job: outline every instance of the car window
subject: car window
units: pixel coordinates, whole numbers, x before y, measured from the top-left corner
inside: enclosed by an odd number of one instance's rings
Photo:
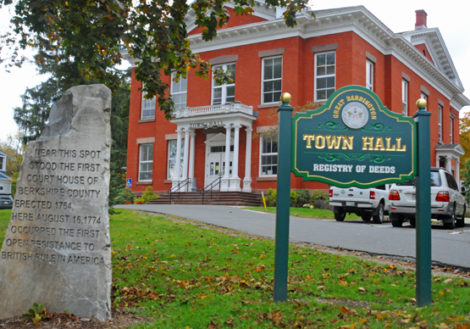
[[[440,186],[442,185],[439,173],[438,171],[432,171],[431,174],[431,186]]]
[[[458,187],[456,182],[453,176],[448,173],[446,173],[446,177],[447,183],[449,187],[455,190],[458,190]]]

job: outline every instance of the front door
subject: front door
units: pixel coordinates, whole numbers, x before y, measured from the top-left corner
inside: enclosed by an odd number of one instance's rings
[[[225,161],[225,143],[222,144],[221,141],[214,141],[212,142],[208,142],[206,146],[206,150],[205,181],[204,186],[210,189],[215,190],[219,190],[220,186],[219,182],[216,181],[220,178],[224,176],[226,166]],[[229,171],[229,176],[232,172],[233,154],[233,146],[231,146],[230,154]]]

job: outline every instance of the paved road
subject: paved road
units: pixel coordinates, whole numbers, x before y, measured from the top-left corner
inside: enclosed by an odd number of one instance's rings
[[[397,228],[392,227],[390,223],[385,223],[381,225],[364,223],[359,221],[353,221],[337,222],[333,220],[315,220],[290,216],[290,241],[305,242],[336,248],[369,252],[370,253],[414,258],[416,249],[415,244],[415,230],[409,227]],[[230,206],[188,205],[128,205],[120,207],[131,209],[137,209],[152,212],[173,215],[236,230],[238,231],[270,238],[274,238],[275,232],[275,215]],[[432,258],[434,262],[462,267],[470,270],[470,225],[467,221],[465,228],[446,230],[440,227],[432,227]]]

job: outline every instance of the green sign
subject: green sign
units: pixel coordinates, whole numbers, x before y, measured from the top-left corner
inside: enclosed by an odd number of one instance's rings
[[[343,187],[355,186],[365,188],[393,182],[403,182],[414,177],[416,169],[416,126],[412,118],[403,116],[392,112],[385,107],[375,93],[361,86],[349,86],[337,90],[329,99],[326,104],[318,109],[296,114],[293,119],[292,162],[292,170],[296,176],[300,176],[307,181],[320,181],[333,185]]]

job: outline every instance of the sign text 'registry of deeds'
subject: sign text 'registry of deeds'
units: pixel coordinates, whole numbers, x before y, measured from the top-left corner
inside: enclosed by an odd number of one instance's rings
[[[301,176],[305,180],[321,181],[335,186],[346,187],[352,186],[361,187],[371,187],[386,183],[403,182],[414,177],[416,169],[416,151],[417,145],[415,124],[412,118],[403,116],[389,111],[372,91],[360,86],[347,86],[336,91],[323,106],[318,109],[296,114],[293,119],[293,161],[292,170],[296,176]]]

